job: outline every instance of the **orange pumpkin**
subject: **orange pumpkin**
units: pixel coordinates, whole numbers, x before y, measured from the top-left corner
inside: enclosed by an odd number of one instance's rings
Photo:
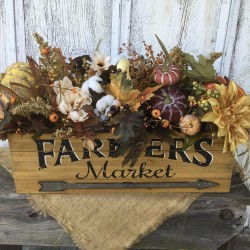
[[[200,130],[201,126],[201,122],[199,118],[197,116],[193,115],[186,115],[180,120],[179,125],[182,132],[183,133],[189,135],[193,135],[197,134]]]

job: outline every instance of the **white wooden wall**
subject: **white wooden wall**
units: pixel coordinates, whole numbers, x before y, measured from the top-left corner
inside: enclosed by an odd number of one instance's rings
[[[224,75],[229,75],[245,88],[246,92],[250,93],[250,27],[249,23],[250,9],[250,1],[246,0],[0,0],[0,71],[4,71],[5,67],[15,61],[25,61],[26,54],[37,57],[38,51],[33,35],[34,31],[40,33],[49,43],[61,48],[66,56],[75,56],[90,53],[94,50],[99,40],[102,40],[101,49],[106,54],[116,55],[119,47],[124,42],[131,42],[138,52],[143,52],[142,40],[154,46],[155,51],[161,50],[154,36],[155,33],[163,40],[168,48],[177,44],[186,51],[197,55],[201,53],[208,54],[213,51],[223,51],[224,57],[216,65],[217,71]]]

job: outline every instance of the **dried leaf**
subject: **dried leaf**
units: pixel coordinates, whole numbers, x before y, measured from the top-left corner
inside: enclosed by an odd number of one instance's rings
[[[93,141],[91,139],[87,138],[83,140],[83,146],[89,150],[91,153],[93,151],[95,146],[94,145]]]
[[[40,70],[39,66],[33,58],[28,56],[27,58],[30,68],[32,72],[33,77],[35,78],[35,83],[36,81],[37,86],[40,86],[47,83],[44,81],[44,77],[41,76]]]
[[[127,104],[127,103],[131,106],[135,105],[138,101],[138,97],[141,92],[139,90],[135,90],[132,88],[132,84],[130,80],[124,79],[122,74],[120,74],[117,76],[113,74],[111,74],[111,83],[107,85],[107,88],[112,94],[116,98],[123,104]]]
[[[65,58],[62,54],[61,49],[55,48],[53,48],[53,51],[58,59],[61,66],[62,64],[63,68],[63,75],[68,77],[68,78],[72,79],[73,77],[74,76],[70,75],[68,68],[68,66],[65,60]]]
[[[162,85],[158,85],[154,87],[148,87],[144,90],[142,91],[138,97],[138,99],[142,105],[145,101],[152,99],[151,98],[155,95],[152,93],[162,87]]]

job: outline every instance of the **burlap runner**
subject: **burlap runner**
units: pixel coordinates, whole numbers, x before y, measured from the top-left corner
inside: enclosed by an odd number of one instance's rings
[[[200,194],[196,193],[112,193],[108,194],[99,194],[65,195],[57,194],[34,194],[30,195],[30,201],[35,210],[39,210],[47,213],[54,217],[65,229],[72,237],[79,248],[89,250],[96,249],[100,250],[125,249],[142,238],[142,237],[155,229],[168,218],[175,214],[183,212]],[[11,164],[9,152],[7,147],[0,147],[0,164],[11,170]]]

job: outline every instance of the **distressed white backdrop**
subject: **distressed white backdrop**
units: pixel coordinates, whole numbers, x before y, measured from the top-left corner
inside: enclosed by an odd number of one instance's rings
[[[100,48],[104,54],[117,55],[119,46],[124,42],[131,43],[138,52],[143,52],[142,40],[152,44],[156,52],[161,50],[154,36],[155,33],[163,40],[167,48],[178,45],[187,52],[191,52],[197,55],[201,53],[205,54],[215,51],[221,51],[224,55],[216,64],[217,71],[223,75],[228,75],[237,82],[250,94],[250,1],[246,0],[0,0],[0,72],[4,71],[7,66],[16,61],[25,61],[27,55],[37,58],[38,49],[32,34],[36,31],[54,46],[62,48],[63,53],[67,56],[76,56],[93,52],[98,42],[102,40]],[[244,157],[239,158],[240,164],[250,171],[250,167]]]

